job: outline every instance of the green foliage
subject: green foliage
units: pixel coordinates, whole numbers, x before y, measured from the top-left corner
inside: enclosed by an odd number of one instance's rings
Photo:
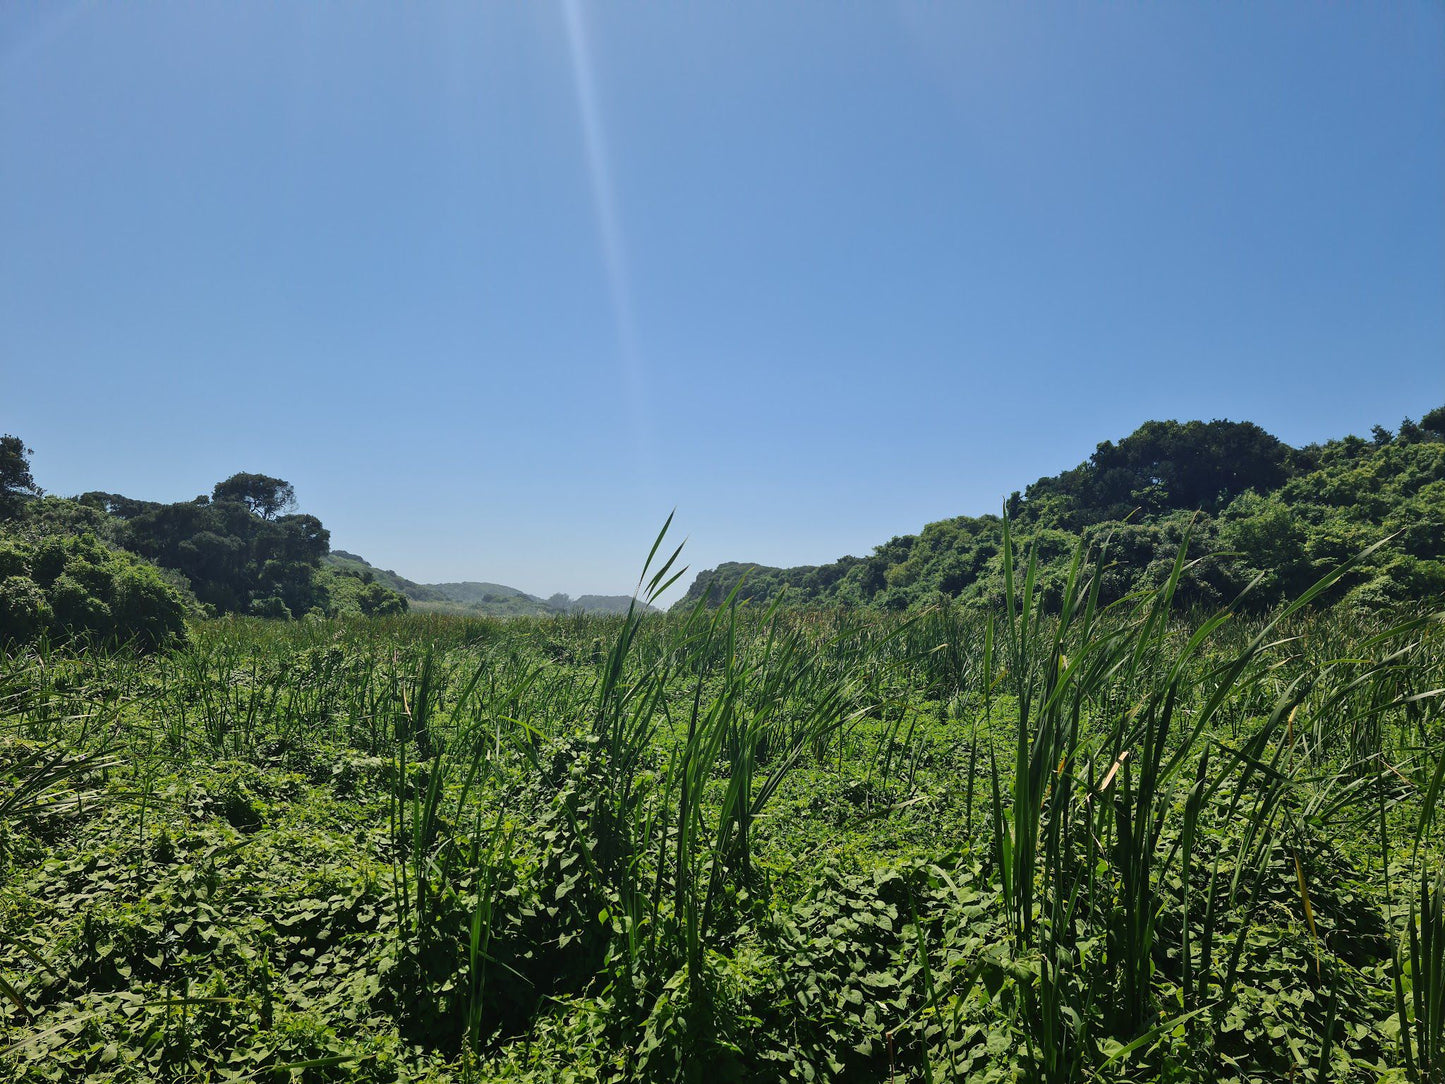
[[[263,598],[256,598],[251,601],[250,612],[254,616],[276,620],[289,620],[293,615],[282,598],[275,596]]]
[[[29,501],[10,529],[17,535],[38,542],[50,537],[92,535],[143,557],[175,580],[173,586],[216,613],[300,615],[313,609],[326,610],[329,603],[316,575],[329,546],[329,534],[316,517],[302,514],[278,515],[295,500],[288,483],[260,475],[237,475],[216,487],[217,497],[172,504],[138,501],[115,494],[90,492],[73,499],[46,497]]]
[[[41,491],[33,479],[28,458],[32,453],[17,436],[8,435],[0,436],[0,522],[15,518],[27,501],[41,495]]]
[[[122,544],[154,562],[185,574],[199,600],[224,613],[303,614],[324,602],[316,582],[316,572],[329,547],[329,533],[314,516],[303,514],[276,515],[291,502],[289,484],[263,476],[239,475],[217,486],[215,497],[167,505],[133,507],[120,535]]]
[[[0,537],[0,642],[11,646],[31,643],[45,635],[55,641],[79,639],[99,644],[131,643],[146,651],[167,648],[186,640],[185,602],[155,569],[129,554],[109,547],[90,536],[55,535],[33,543]]]
[[[317,571],[316,582],[322,600],[314,611],[328,617],[347,616],[389,616],[407,612],[410,606],[406,596],[373,579],[369,568],[361,569],[349,563],[333,563],[329,560]]]
[[[1381,429],[1372,443],[1355,437],[1292,450],[1252,423],[1149,422],[1116,444],[1107,442],[1075,469],[1038,481],[1007,501],[1009,516],[1037,548],[1039,589],[1056,606],[1077,541],[1110,545],[1102,589],[1105,603],[1162,584],[1186,532],[1200,561],[1187,566],[1174,599],[1179,606],[1212,608],[1239,599],[1239,608],[1259,612],[1297,594],[1323,574],[1386,535],[1398,536],[1343,580],[1327,599],[1373,610],[1440,598],[1445,584],[1445,435],[1439,422],[1443,407],[1418,425],[1406,419],[1394,435]],[[916,610],[949,598],[997,608],[1003,596],[1002,520],[996,516],[963,517],[927,524],[919,534],[894,538],[866,557],[846,557],[828,565],[778,569],[729,562],[699,575],[676,608],[684,611],[701,598],[716,606],[746,572],[740,597],[764,603],[783,595],[793,604],[863,606],[887,610]]]
[[[1103,542],[1069,555],[1061,583],[1045,575],[1052,535],[1029,557],[1008,528],[1000,551],[998,615],[947,605],[913,616],[756,608],[734,597],[681,614],[495,621],[424,614],[282,623],[236,618],[201,623],[184,649],[147,656],[21,652],[0,665],[0,899],[0,1073],[15,1081],[157,1079],[738,1081],[1227,1081],[1431,1079],[1440,1047],[1440,795],[1445,792],[1445,625],[1437,614],[1392,624],[1354,608],[1309,608],[1381,551],[1325,576],[1268,617],[1186,616],[1172,602],[1187,587],[1191,538],[1145,594],[1106,604],[1114,572]],[[0,548],[0,573],[37,566],[86,582],[58,553],[35,554]],[[640,594],[655,598],[677,565],[655,554]]]
[[[378,584],[372,583],[363,586],[357,597],[359,609],[367,616],[386,616],[404,613],[408,610],[407,600],[402,596]]]
[[[213,487],[212,501],[218,503],[241,503],[246,505],[250,511],[264,519],[274,519],[279,514],[295,507],[296,499],[293,485],[281,479],[260,474],[242,472],[234,475]]]
[[[11,575],[0,581],[0,643],[30,643],[51,627],[54,616],[50,604],[41,588],[26,575]]]
[[[327,609],[328,602],[317,582],[317,571],[329,548],[329,534],[315,516],[285,513],[295,505],[294,488],[282,479],[243,472],[215,485],[212,496],[171,504],[136,500],[117,494],[93,491],[72,499],[43,498],[30,477],[24,449],[16,438],[6,437],[0,456],[0,519],[10,517],[12,533],[38,543],[52,537],[91,535],[128,550],[182,578],[182,589],[216,613],[249,613],[281,616]],[[56,586],[58,620],[77,627],[102,627],[107,621],[98,596],[83,583],[65,581]],[[125,588],[129,607],[142,589],[133,583]],[[375,605],[385,608],[386,600],[374,599]]]
[[[1445,1077],[1445,873],[1437,870],[1433,878],[1422,870],[1417,894],[1411,901],[1405,940],[1406,950],[1396,955],[1397,1007],[1402,1049],[1409,1079],[1427,1084]],[[1409,998],[1405,993],[1408,980]]]
[[[1216,512],[1245,491],[1269,492],[1286,480],[1290,448],[1252,423],[1150,421],[1118,443],[1102,442],[1087,462],[1056,477],[1039,480],[1026,490],[1024,507],[1043,506],[1042,518],[1074,531],[1092,523],[1123,520],[1139,509],[1146,515],[1182,509]]]
[[[391,570],[377,568],[358,555],[339,550],[332,550],[324,559],[323,564],[335,571],[366,583],[377,582],[412,601],[444,601],[444,596],[432,586],[419,584],[401,577]]]
[[[1445,439],[1445,405],[1428,412],[1420,420],[1419,427],[1423,432],[1437,438]]]

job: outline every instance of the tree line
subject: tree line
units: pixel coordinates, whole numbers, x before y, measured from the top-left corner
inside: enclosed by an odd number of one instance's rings
[[[1087,461],[1008,496],[1000,515],[961,516],[929,524],[917,534],[894,537],[865,557],[847,556],[825,565],[777,568],[732,561],[700,574],[676,606],[689,607],[701,597],[716,605],[741,581],[740,596],[762,602],[783,594],[798,604],[861,606],[906,610],[953,600],[991,604],[1003,600],[1003,516],[1037,553],[1041,590],[1058,598],[1079,539],[1108,552],[1100,587],[1105,602],[1165,579],[1186,537],[1191,558],[1177,597],[1182,605],[1213,607],[1236,601],[1243,608],[1262,609],[1299,593],[1326,573],[1389,535],[1392,540],[1340,580],[1331,598],[1370,609],[1445,596],[1445,406],[1416,421],[1407,418],[1393,431],[1376,425],[1369,440],[1355,436],[1294,448],[1249,421],[1148,421],[1122,440],[1101,442]]]
[[[133,639],[147,647],[160,647],[184,635],[184,615],[242,614],[285,619],[311,614],[329,616],[350,612],[377,615],[406,611],[406,598],[366,575],[322,565],[330,549],[330,534],[316,516],[296,511],[295,487],[281,478],[242,471],[216,484],[210,494],[170,504],[94,490],[67,499],[48,495],[36,484],[30,465],[31,452],[17,436],[0,437],[0,643],[82,634],[105,639]]]

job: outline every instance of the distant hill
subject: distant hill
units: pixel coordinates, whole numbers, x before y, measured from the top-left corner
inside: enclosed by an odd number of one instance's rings
[[[1054,604],[1062,595],[1072,555],[1081,537],[1109,548],[1100,586],[1104,602],[1166,579],[1183,538],[1188,537],[1190,556],[1205,558],[1187,567],[1175,600],[1208,609],[1229,603],[1258,578],[1241,604],[1261,609],[1296,596],[1325,574],[1389,535],[1392,541],[1353,567],[1328,597],[1372,610],[1445,598],[1445,406],[1391,429],[1376,425],[1369,440],[1355,435],[1295,449],[1248,421],[1149,421],[1118,442],[1105,441],[1085,462],[1013,493],[1005,503],[1017,544],[1036,546],[1039,590]],[[828,564],[787,568],[732,562],[701,572],[674,608],[686,609],[702,598],[716,606],[743,580],[738,596],[761,604],[782,593],[792,604],[909,610],[950,600],[994,606],[1005,598],[1002,565],[1003,517],[986,514],[927,523],[918,534],[897,536],[864,557],[846,556]]]
[[[402,577],[392,571],[377,568],[361,557],[343,550],[333,550],[322,560],[326,564],[358,574],[370,573],[373,580],[404,595],[412,602],[445,601],[445,596],[425,585],[418,584]]]
[[[330,533],[314,515],[297,513],[294,487],[281,478],[239,471],[192,500],[162,503],[94,489],[70,498],[47,495],[35,482],[29,464],[30,449],[15,435],[0,434],[0,558],[20,543],[90,538],[116,550],[122,550],[163,571],[162,585],[176,590],[197,616],[240,614],[271,618],[386,616],[411,610],[493,616],[551,616],[581,613],[625,613],[633,602],[630,596],[585,595],[575,600],[562,593],[543,599],[505,585],[483,582],[421,584],[374,565],[355,553],[330,549]],[[87,548],[75,558],[79,577],[97,617],[89,627],[103,635],[140,633],[138,625],[100,621],[114,601],[124,609],[135,601],[128,595],[115,600],[105,593],[112,562],[89,561]],[[29,565],[13,555],[9,566],[0,559],[0,581],[26,579],[26,637],[49,628],[41,612],[58,572],[42,582],[9,572]],[[4,605],[6,593],[0,590],[0,621],[9,621]],[[126,583],[145,574],[129,570]]]
[[[487,582],[471,581],[434,584],[421,584],[403,577],[391,570],[377,568],[358,555],[342,550],[332,550],[325,560],[328,564],[363,574],[369,572],[375,581],[400,593],[407,598],[413,611],[488,616],[554,616],[575,613],[625,613],[632,599],[625,595],[583,595],[576,599],[560,593],[544,599],[505,585]],[[656,612],[656,607],[646,607],[639,601],[638,608]]]

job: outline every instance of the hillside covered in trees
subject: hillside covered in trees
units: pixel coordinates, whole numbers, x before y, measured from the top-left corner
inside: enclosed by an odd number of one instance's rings
[[[1009,497],[1005,508],[1015,535],[1036,545],[1043,591],[1058,596],[1080,536],[1109,554],[1101,593],[1105,602],[1164,579],[1186,535],[1192,559],[1178,597],[1187,605],[1214,606],[1232,601],[1249,586],[1244,605],[1259,609],[1293,595],[1386,536],[1394,536],[1340,582],[1333,597],[1371,608],[1445,594],[1445,406],[1391,430],[1376,425],[1369,440],[1354,436],[1295,449],[1251,422],[1149,421],[1119,442],[1104,442],[1079,466],[1039,480]],[[1003,594],[1003,515],[961,516],[926,525],[918,534],[895,537],[864,557],[846,556],[826,565],[779,568],[732,561],[701,573],[674,608],[687,608],[704,597],[716,605],[740,582],[739,596],[762,602],[783,594],[796,604],[863,606],[906,610],[947,600],[999,601]]]
[[[258,473],[237,473],[193,500],[163,503],[97,490],[66,498],[46,494],[36,482],[29,463],[31,452],[17,436],[0,437],[0,643],[85,636],[158,648],[184,640],[186,612],[194,616],[246,615],[270,618],[388,616],[415,608],[421,611],[499,617],[626,612],[629,596],[538,597],[497,583],[420,584],[374,566],[355,554],[330,549],[330,533],[316,516],[298,511],[294,486],[282,479]]]
[[[216,484],[210,494],[170,504],[94,490],[69,498],[46,495],[35,482],[29,466],[29,451],[17,437],[5,436],[0,447],[0,641],[26,641],[44,635],[56,640],[79,634],[106,640],[133,640],[145,647],[161,647],[185,638],[184,615],[206,616],[241,614],[273,618],[403,613],[407,599],[382,583],[323,563],[329,551],[329,533],[316,516],[297,512],[294,488],[281,478],[242,472]]]

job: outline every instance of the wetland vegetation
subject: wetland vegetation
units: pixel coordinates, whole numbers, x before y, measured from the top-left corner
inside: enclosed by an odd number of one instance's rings
[[[1434,523],[1437,477],[1413,481],[1422,514],[1307,581],[1255,568],[1253,588],[1212,607],[1197,588],[1224,562],[1207,527],[1181,522],[1169,562],[1123,582],[1130,532],[1080,529],[1062,561],[1049,531],[1009,514],[997,519],[996,586],[901,608],[750,598],[747,577],[718,598],[701,589],[667,614],[646,611],[684,571],[662,531],[629,614],[500,619],[419,613],[312,615],[298,621],[202,610],[189,583],[102,538],[41,529],[39,497],[9,531],[9,590],[45,622],[9,636],[0,680],[0,1072],[17,1081],[68,1080],[1439,1081],[1445,1071],[1445,863],[1439,814],[1445,777],[1445,638],[1439,596],[1379,590],[1404,556],[1399,540]],[[1445,445],[1423,438],[1399,455],[1383,440],[1350,464],[1419,464]],[[170,616],[150,633],[115,634],[148,606]],[[257,563],[252,593],[301,580]],[[278,510],[249,509],[262,538]],[[1308,558],[1309,524],[1295,521],[1294,538]]]

